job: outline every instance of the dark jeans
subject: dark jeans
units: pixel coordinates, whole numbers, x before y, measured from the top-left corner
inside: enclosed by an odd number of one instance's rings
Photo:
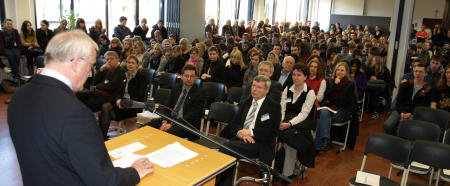
[[[76,93],[76,95],[80,101],[84,103],[87,107],[91,109],[92,112],[96,112],[101,110],[104,103],[111,102],[112,100],[112,98],[108,96],[104,96],[94,91],[84,91]]]
[[[25,53],[27,60],[27,66],[29,69],[34,66],[35,66],[35,61],[36,57],[42,54],[41,52],[38,52],[34,50],[30,50],[26,48],[25,47],[24,52]]]
[[[7,58],[11,68],[13,74],[17,74],[19,73],[20,55],[20,51],[16,48],[8,49],[4,49],[6,59]]]

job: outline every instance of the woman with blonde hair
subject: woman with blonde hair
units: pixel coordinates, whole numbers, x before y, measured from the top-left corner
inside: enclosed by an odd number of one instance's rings
[[[202,72],[204,61],[202,57],[200,56],[199,55],[199,49],[195,47],[192,47],[190,53],[189,52],[190,56],[191,57],[187,60],[186,64],[191,64],[195,66],[197,71],[198,72]]]
[[[135,56],[136,56],[138,60],[138,64],[139,68],[142,68],[143,62],[145,60],[149,60],[151,56],[146,50],[146,47],[143,41],[137,41],[134,46],[134,51],[136,52]]]
[[[120,60],[121,62],[125,62],[128,57],[128,56],[136,54],[135,53],[135,51],[133,49],[133,42],[132,38],[125,38],[123,41],[123,47],[122,51],[120,55]],[[123,63],[123,65],[126,65],[126,63]]]
[[[244,74],[247,68],[247,67],[244,63],[242,53],[237,49],[236,49],[231,52],[230,59],[226,62],[225,67],[225,79],[224,83],[228,88],[228,89],[232,87],[242,87]]]
[[[270,51],[267,56],[267,57],[266,61],[270,61],[273,64],[274,68],[274,73],[271,78],[271,79],[276,81],[279,80],[274,78],[281,76],[279,75],[281,72],[282,66],[280,60],[279,55],[274,52],[275,51]]]
[[[157,70],[160,65],[164,59],[163,54],[163,50],[160,44],[156,43],[153,48],[152,51],[151,56],[149,60],[143,60],[143,68],[150,69],[150,68],[153,69]]]
[[[320,105],[322,107],[327,107],[332,110],[337,112],[332,112],[327,109],[321,109],[319,112],[319,119],[316,132],[315,145],[316,150],[320,150],[325,151],[329,149],[329,145],[331,140],[330,134],[331,124],[345,121],[350,120],[356,103],[355,84],[350,77],[350,71],[349,67],[345,61],[340,61],[342,62],[337,63],[334,69],[332,78],[327,80],[326,90],[324,95],[324,99]]]
[[[89,28],[89,35],[92,39],[93,40],[99,44],[100,44],[99,40],[99,36],[106,33],[106,29],[104,29],[102,25],[102,21],[99,19],[98,18],[95,22],[95,23],[96,24]]]
[[[191,57],[190,56],[191,45],[189,44],[189,40],[186,38],[181,38],[180,41],[180,46],[182,51],[182,55],[185,60],[187,60]]]

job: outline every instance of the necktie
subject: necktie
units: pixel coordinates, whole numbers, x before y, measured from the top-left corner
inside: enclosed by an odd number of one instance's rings
[[[254,117],[256,113],[256,110],[258,105],[256,101],[253,101],[252,105],[252,109],[247,116],[247,117],[244,123],[244,129],[249,129],[251,125],[254,121]]]
[[[184,101],[187,94],[187,90],[185,89],[183,89],[183,91],[182,95],[178,101],[177,105],[176,106],[174,111],[176,111],[171,115],[174,117],[178,115],[178,113],[180,110],[182,106],[183,104],[184,106]]]

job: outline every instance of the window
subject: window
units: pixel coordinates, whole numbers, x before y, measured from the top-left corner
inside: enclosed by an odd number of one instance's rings
[[[49,28],[53,30],[54,29],[59,26],[59,22],[62,16],[67,14],[70,10],[70,0],[35,0],[36,10],[36,19],[38,23],[39,24],[41,20],[46,20],[50,22]],[[22,23],[18,23],[19,26]],[[59,10],[60,11],[55,11],[55,10]]]
[[[158,22],[159,18],[160,11],[159,0],[140,0],[139,3],[139,21],[141,21],[141,19],[146,18],[148,27],[150,27]],[[140,23],[141,22],[137,23],[140,24]]]
[[[206,0],[205,3],[205,22],[208,23],[210,19],[215,19],[216,23],[217,22],[218,14],[219,11],[218,6],[219,0]]]
[[[264,19],[269,19],[270,22],[272,22],[273,16],[273,5],[274,7],[273,2],[275,1],[271,0],[267,0],[266,2],[265,0],[264,13]]]
[[[105,20],[106,20],[105,14],[106,1],[102,1],[96,0],[98,1],[86,0],[74,0],[74,10],[77,15],[78,13],[78,18],[82,18],[85,20],[87,29],[88,31],[90,27],[95,25],[95,21],[99,18],[102,22],[103,27],[106,29],[106,24]]]
[[[299,18],[302,16],[302,13],[305,7],[303,7],[304,3],[303,0],[278,0],[276,5],[275,20],[281,22],[289,22],[292,24],[300,20]]]
[[[240,0],[239,15],[239,20],[247,20],[248,16],[248,0]]]
[[[108,34],[111,39],[114,29],[118,24],[120,24],[119,20],[121,16],[123,16],[127,17],[127,22],[126,26],[130,28],[132,32],[136,25],[135,19],[136,13],[136,1],[134,0],[109,0],[109,9],[108,11],[109,15],[108,14],[109,26],[108,24],[109,33]]]

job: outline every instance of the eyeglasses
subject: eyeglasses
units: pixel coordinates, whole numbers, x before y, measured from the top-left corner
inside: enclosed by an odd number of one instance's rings
[[[270,73],[272,71],[263,69],[258,69],[258,72],[263,72]]]

